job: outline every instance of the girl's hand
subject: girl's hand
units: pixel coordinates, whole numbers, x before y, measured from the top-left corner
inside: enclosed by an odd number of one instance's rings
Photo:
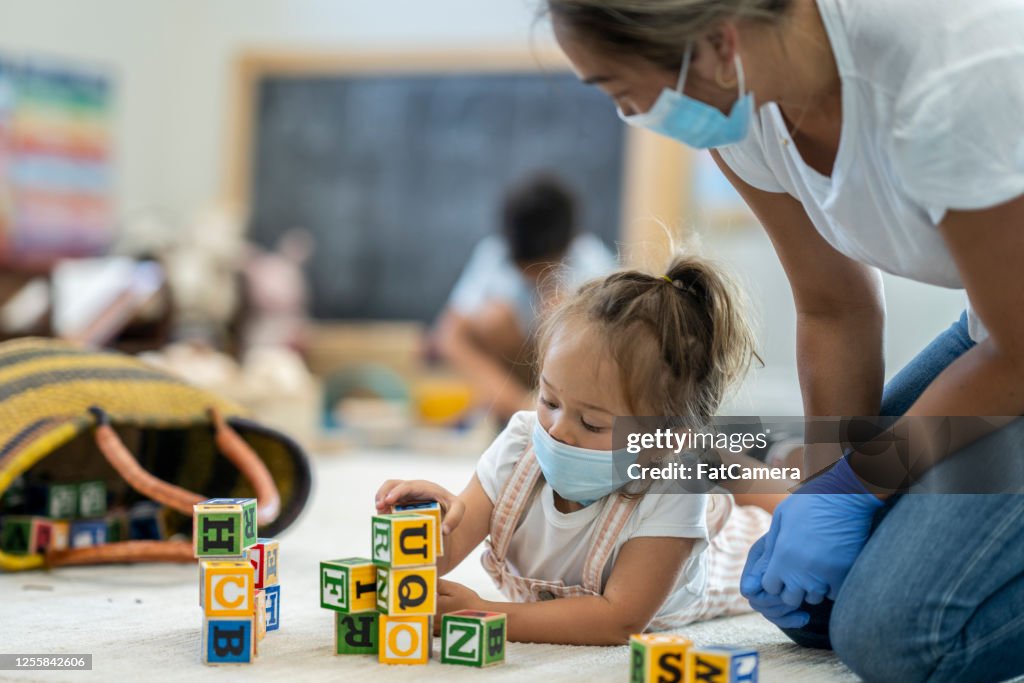
[[[451,533],[460,523],[465,511],[465,505],[457,496],[438,484],[421,480],[388,480],[378,489],[375,499],[377,513],[389,513],[393,505],[429,501],[439,502],[442,509],[442,523],[441,532],[446,535]]]
[[[482,609],[482,600],[476,592],[458,583],[448,580],[438,579],[437,615],[444,614],[455,611],[467,609]],[[436,619],[435,623],[439,627],[440,619]]]

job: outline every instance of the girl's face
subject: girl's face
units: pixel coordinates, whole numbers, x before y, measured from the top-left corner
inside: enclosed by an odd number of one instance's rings
[[[619,368],[601,342],[587,325],[583,324],[571,331],[568,324],[553,334],[542,360],[537,410],[540,423],[553,438],[571,446],[597,450],[613,450],[612,428],[614,417],[629,415],[629,408],[622,390]]]

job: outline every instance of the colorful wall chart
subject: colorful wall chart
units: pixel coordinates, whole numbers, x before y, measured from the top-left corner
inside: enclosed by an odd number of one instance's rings
[[[113,81],[99,72],[0,56],[0,262],[9,265],[45,265],[60,257],[97,255],[106,251],[113,239],[112,130],[113,106]]]

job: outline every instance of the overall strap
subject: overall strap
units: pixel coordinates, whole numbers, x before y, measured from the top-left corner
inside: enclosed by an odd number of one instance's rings
[[[503,562],[506,556],[508,547],[514,532],[529,503],[541,473],[540,467],[534,455],[532,444],[528,443],[525,447],[515,466],[512,474],[503,488],[493,509],[490,526],[490,537],[491,549],[496,559]]]
[[[596,529],[588,555],[585,561],[582,577],[584,588],[601,595],[603,587],[603,572],[613,553],[620,534],[639,502],[641,497],[627,497],[620,494],[612,494],[613,500],[605,502],[605,507],[595,524]]]

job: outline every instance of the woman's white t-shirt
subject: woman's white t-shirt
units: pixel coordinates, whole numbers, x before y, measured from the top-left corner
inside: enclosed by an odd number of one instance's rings
[[[591,547],[596,523],[604,506],[611,503],[611,496],[578,511],[564,514],[555,508],[552,488],[545,482],[532,500],[510,543],[506,559],[511,571],[527,578],[554,581],[560,580],[566,585],[582,585],[584,564]],[[675,537],[696,539],[693,549],[670,596],[659,611],[658,616],[671,614],[695,602],[705,589],[707,580],[707,560],[705,551],[709,538],[707,518],[709,504],[720,504],[722,496],[676,493],[648,493],[640,501],[621,532],[610,560],[604,569],[602,588],[607,581],[622,546],[632,538],[647,537]],[[531,433],[537,418],[534,411],[520,411],[513,416],[504,430],[482,456],[477,466],[476,474],[487,496],[495,503],[529,442]]]
[[[817,0],[842,81],[842,132],[831,178],[824,176],[802,163],[777,104],[767,103],[756,113],[751,133],[743,142],[718,149],[725,163],[746,183],[765,191],[788,193],[801,201],[818,231],[838,251],[856,260],[914,280],[952,288],[963,286],[951,255],[937,227],[948,209],[969,210],[994,207],[1024,193],[1024,1],[1010,0]],[[971,336],[977,340],[986,335],[971,310]]]

